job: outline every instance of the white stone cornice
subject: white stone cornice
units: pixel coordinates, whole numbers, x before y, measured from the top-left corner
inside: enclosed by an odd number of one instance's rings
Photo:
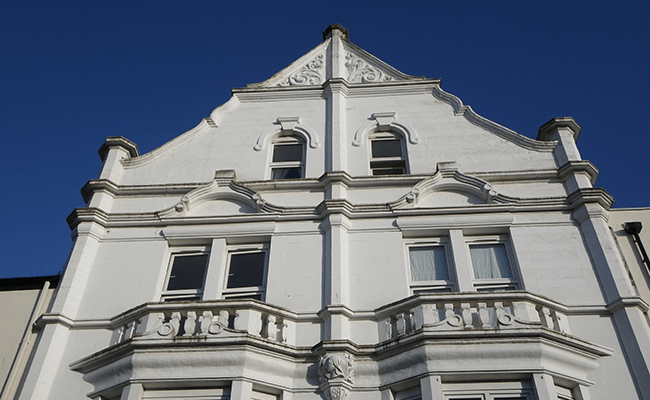
[[[513,131],[481,116],[474,111],[469,105],[463,105],[462,101],[457,97],[442,90],[440,86],[436,86],[432,93],[434,97],[450,105],[453,109],[455,114],[463,117],[473,124],[484,129],[525,149],[541,152],[551,152],[555,149],[557,142],[536,141]]]
[[[204,118],[196,127],[159,147],[139,157],[121,161],[125,169],[135,168],[149,164],[163,156],[188,143],[195,139],[202,134],[218,127],[211,118]]]
[[[570,161],[560,167],[557,172],[559,178],[565,181],[568,176],[578,173],[584,174],[588,176],[592,185],[596,183],[599,171],[591,162],[584,160],[580,161]]]

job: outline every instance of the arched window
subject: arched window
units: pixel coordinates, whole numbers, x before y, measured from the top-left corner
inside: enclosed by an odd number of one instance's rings
[[[401,135],[390,132],[377,132],[369,136],[371,149],[370,168],[373,175],[402,175],[408,173],[406,151],[405,143]]]
[[[304,161],[305,157],[305,142],[301,138],[294,136],[281,136],[272,141],[272,154],[270,166],[271,170],[271,179],[286,179],[303,178],[305,165]]]

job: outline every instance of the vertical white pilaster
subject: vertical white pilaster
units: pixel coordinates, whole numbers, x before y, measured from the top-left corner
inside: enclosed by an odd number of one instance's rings
[[[421,389],[422,400],[443,400],[443,394],[442,390],[441,377],[437,375],[427,376],[420,379],[420,383]]]
[[[538,400],[557,400],[557,392],[552,375],[539,373],[537,374],[533,374],[533,383],[537,394]]]
[[[141,400],[144,393],[144,389],[142,384],[133,383],[127,386],[122,390],[122,394],[119,400]]]
[[[252,394],[252,383],[246,381],[240,380],[232,381],[230,400],[251,400]]]
[[[449,237],[453,261],[455,265],[456,277],[457,281],[456,283],[458,291],[463,292],[474,291],[473,280],[473,269],[463,234],[462,230],[449,230]]]
[[[222,238],[220,239],[213,239],[211,245],[208,263],[208,270],[206,276],[203,292],[203,300],[207,300],[220,299],[222,294],[223,287],[225,286],[225,272],[227,255],[226,240]]]

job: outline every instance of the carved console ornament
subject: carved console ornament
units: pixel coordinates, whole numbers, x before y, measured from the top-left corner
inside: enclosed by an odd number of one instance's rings
[[[323,55],[321,54],[316,57],[305,65],[298,71],[279,83],[277,87],[294,86],[319,85],[324,81],[322,72],[324,64]]]
[[[323,394],[327,400],[345,400],[349,392],[349,387],[353,382],[353,375],[354,369],[352,356],[348,354],[328,354],[320,357],[318,364],[318,370],[320,385]]]
[[[352,383],[353,381],[353,363],[352,356],[348,354],[329,354],[329,355],[320,356],[318,370],[319,376],[319,380],[321,383],[328,382],[333,379],[337,378],[341,378],[346,381]]]
[[[351,83],[371,83],[393,81],[394,78],[385,74],[377,68],[369,64],[352,53],[348,53],[345,60],[349,60],[345,63],[348,73],[347,81]]]

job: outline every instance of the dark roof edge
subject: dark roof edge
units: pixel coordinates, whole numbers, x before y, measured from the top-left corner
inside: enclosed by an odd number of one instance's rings
[[[0,291],[21,290],[41,289],[46,282],[50,281],[50,288],[57,288],[61,275],[53,275],[49,276],[28,277],[8,278],[0,279]]]

